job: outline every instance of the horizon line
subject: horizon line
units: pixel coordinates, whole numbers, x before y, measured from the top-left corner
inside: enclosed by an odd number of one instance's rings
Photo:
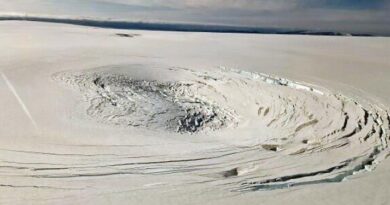
[[[157,22],[132,21],[124,20],[96,19],[82,17],[78,18],[71,18],[50,16],[21,14],[17,15],[9,14],[0,15],[0,21],[10,21],[14,20],[19,21],[26,21],[68,24],[93,27],[130,30],[141,30],[164,31],[187,32],[199,32],[222,33],[232,33],[255,34],[273,34],[296,35],[306,35],[329,36],[346,36],[369,37],[389,37],[390,35],[376,35],[365,33],[347,33],[335,31],[322,30],[313,30],[294,28],[259,27],[249,26],[237,26],[218,24],[205,24],[189,23]]]

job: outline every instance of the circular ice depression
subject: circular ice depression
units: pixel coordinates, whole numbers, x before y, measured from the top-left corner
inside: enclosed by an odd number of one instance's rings
[[[103,123],[134,127],[141,127],[151,129],[157,129],[169,131],[174,131],[182,133],[195,133],[205,130],[214,130],[229,126],[235,123],[235,113],[219,106],[202,96],[197,94],[199,89],[203,89],[207,85],[191,82],[161,82],[154,80],[147,80],[133,79],[129,76],[121,74],[104,73],[73,74],[69,73],[62,73],[55,75],[55,78],[67,79],[66,82],[70,85],[76,86],[84,95],[89,106],[86,110],[87,115]]]
[[[164,77],[148,77],[140,75],[131,69],[125,72],[113,72],[109,69],[103,70],[91,70],[80,72],[63,72],[53,75],[54,79],[76,89],[85,99],[85,118],[109,125],[133,127],[137,129],[149,129],[185,134],[228,135],[241,135],[234,138],[238,146],[243,146],[239,141],[245,139],[245,148],[241,149],[242,153],[238,152],[234,163],[225,161],[226,166],[207,165],[206,160],[204,167],[208,167],[207,173],[201,169],[190,169],[203,175],[221,179],[235,181],[240,185],[234,189],[239,191],[283,188],[300,185],[344,181],[348,176],[364,171],[369,171],[387,155],[387,142],[389,138],[389,116],[386,110],[376,105],[366,103],[364,106],[355,100],[319,87],[310,86],[285,79],[262,74],[230,69],[217,69],[213,71],[199,71],[183,68],[168,68],[155,71],[164,73]],[[250,160],[239,158],[246,150],[256,151]],[[183,161],[177,172],[188,170],[182,168],[188,165]]]

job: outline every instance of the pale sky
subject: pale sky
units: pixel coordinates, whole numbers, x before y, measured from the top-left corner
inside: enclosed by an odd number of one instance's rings
[[[390,34],[390,0],[0,0],[0,14],[13,13],[37,15],[68,16],[74,18],[78,17],[108,19],[118,19],[132,21],[163,22],[177,22],[207,24],[223,24],[237,26],[276,27],[314,30],[318,29],[330,31],[353,32],[379,34]]]

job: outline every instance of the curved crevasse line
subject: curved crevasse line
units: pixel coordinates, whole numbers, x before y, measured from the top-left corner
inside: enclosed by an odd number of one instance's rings
[[[315,176],[321,174],[328,174],[338,170],[342,170],[344,168],[348,166],[349,162],[345,162],[339,165],[323,170],[307,173],[303,173],[294,175],[284,176],[276,178],[269,179],[262,181],[258,181],[248,182],[242,183],[240,188],[234,191],[239,191],[244,192],[248,191],[269,190],[281,189],[294,187],[306,185],[310,185],[326,183],[336,183],[341,182],[345,180],[349,177],[358,173],[365,171],[370,171],[374,169],[375,163],[379,163],[376,159],[380,152],[378,149],[375,149],[372,154],[360,164],[349,170],[342,171],[341,173],[331,177],[328,177],[324,179],[308,181],[296,182],[288,182],[295,179],[303,179]]]
[[[387,148],[389,136],[382,127],[379,130],[379,137],[381,141],[381,145],[375,147],[373,152],[362,162],[350,170],[342,171],[342,173],[335,176],[319,180],[296,182],[288,182],[295,179],[302,179],[315,176],[321,174],[325,174],[330,173],[336,170],[340,170],[346,167],[350,162],[345,162],[341,164],[324,170],[287,176],[283,176],[260,181],[245,182],[241,184],[242,186],[236,190],[243,191],[272,190],[312,184],[329,183],[341,182],[351,176],[357,173],[373,170],[377,164],[381,161],[381,158],[385,158],[387,154],[380,152],[386,150]],[[234,69],[227,69],[222,66],[222,69],[232,71],[249,76],[254,79],[260,79],[265,82],[271,84],[290,87],[316,93],[322,95],[326,93],[311,87],[282,78],[275,77],[265,74],[252,73]],[[367,125],[367,122],[370,115],[364,107],[355,101],[353,102],[364,111],[364,125]],[[358,126],[349,134],[342,136],[342,138],[348,138],[354,135],[362,129],[361,121],[360,120]],[[379,127],[383,125],[383,120],[376,112],[370,116],[376,116],[374,120],[377,126]],[[339,131],[343,131],[347,126],[349,117],[347,113],[345,113],[345,120]],[[377,132],[373,125],[373,130],[364,138],[364,142],[370,137]],[[390,115],[384,110],[380,109],[380,112],[384,112],[390,126]],[[348,100],[353,100],[344,96],[340,95],[340,98],[344,98]],[[313,123],[312,121],[307,123],[309,124]],[[305,122],[302,126],[307,124]]]
[[[253,135],[250,139],[260,143],[248,146],[260,152],[254,154],[253,159],[246,159],[244,154],[246,149],[236,148],[240,150],[232,157],[237,161],[223,157],[210,164],[207,157],[195,163],[191,161],[175,161],[176,156],[168,156],[175,164],[157,164],[145,162],[148,166],[141,163],[132,168],[133,163],[123,163],[116,172],[108,172],[96,173],[93,167],[82,172],[77,171],[72,177],[91,176],[108,176],[114,174],[148,174],[159,175],[179,173],[189,173],[234,182],[235,186],[232,190],[243,191],[270,190],[311,184],[340,182],[357,173],[372,170],[388,154],[389,123],[390,117],[383,107],[375,105],[363,106],[353,99],[340,94],[335,94],[325,89],[269,75],[224,68],[214,71],[202,72],[184,68],[168,68],[172,75],[186,74],[187,80],[177,80],[173,79],[164,81],[133,78],[132,74],[114,74],[109,71],[99,72],[93,71],[78,73],[66,72],[54,74],[53,78],[80,91],[89,105],[86,114],[99,118],[101,123],[116,124],[145,129],[160,129],[187,134],[203,133],[211,137],[227,130],[233,133],[250,129],[254,132],[264,133],[260,136]],[[52,170],[58,173],[40,175],[46,177],[68,176],[59,170]],[[313,160],[319,156],[323,160],[323,164],[317,164]],[[308,166],[299,165],[302,158],[307,159]],[[289,170],[290,163],[297,163],[298,168]],[[265,153],[271,156],[264,161],[260,160]],[[274,167],[286,167],[287,171],[273,168]],[[248,108],[243,108],[240,103],[245,103]]]

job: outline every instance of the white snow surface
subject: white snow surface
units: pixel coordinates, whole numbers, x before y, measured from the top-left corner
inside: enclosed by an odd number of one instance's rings
[[[157,31],[117,30],[48,23],[8,21],[0,23],[0,74],[0,107],[0,204],[287,204],[388,204],[390,169],[388,157],[390,91],[388,87],[390,76],[390,42],[389,38],[304,36],[162,32]]]

